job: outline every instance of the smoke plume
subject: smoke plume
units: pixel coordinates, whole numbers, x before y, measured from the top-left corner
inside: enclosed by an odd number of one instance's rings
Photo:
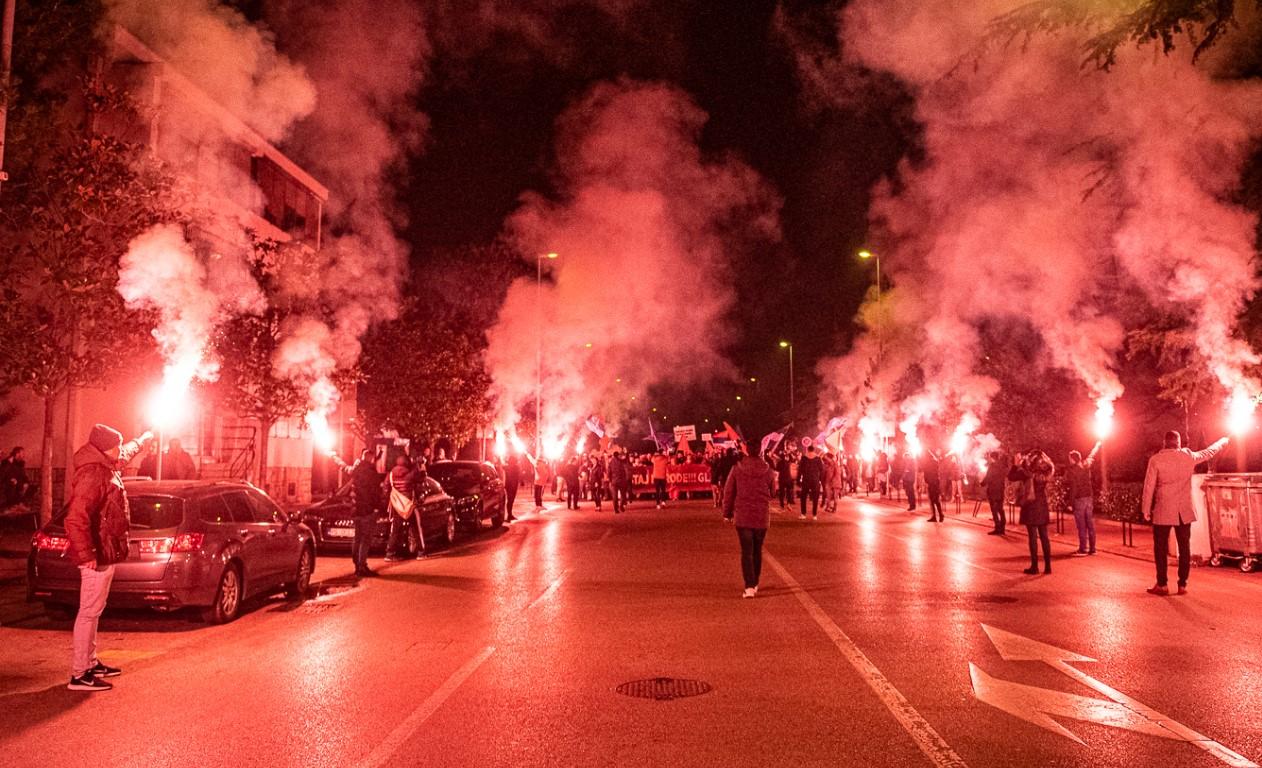
[[[982,47],[988,22],[1018,4],[1008,0],[971,3],[854,1],[840,13],[842,66],[810,68],[812,95],[819,98],[821,73],[830,75],[838,104],[854,97],[853,72],[884,73],[898,78],[913,95],[922,132],[923,160],[905,160],[894,178],[876,189],[870,216],[893,287],[878,310],[869,299],[860,320],[872,332],[883,327],[885,353],[868,389],[855,381],[874,359],[871,340],[862,340],[847,357],[823,363],[820,370],[842,406],[862,410],[864,397],[891,402],[901,375],[918,365],[926,381],[919,393],[903,402],[902,418],[913,423],[951,411],[983,416],[998,384],[975,375],[979,355],[978,326],[990,317],[1027,323],[1040,333],[1051,364],[1075,374],[1094,398],[1110,402],[1123,392],[1114,361],[1129,319],[1119,314],[1117,295],[1138,288],[1154,306],[1183,314],[1195,330],[1199,350],[1225,389],[1259,389],[1244,373],[1257,359],[1236,333],[1236,316],[1255,289],[1254,216],[1229,200],[1252,140],[1262,133],[1262,85],[1215,80],[1212,62],[1198,66],[1182,48],[1165,57],[1149,48],[1120,48],[1117,66],[1107,72],[1081,67],[1084,30],[1034,35],[1023,45]]]
[[[528,193],[507,226],[511,239],[531,266],[540,258],[545,275],[541,288],[533,277],[515,282],[489,335],[488,363],[494,379],[502,427],[516,423],[518,409],[533,402],[536,383],[536,347],[542,345],[543,437],[553,441],[594,413],[616,424],[634,405],[644,405],[647,388],[665,382],[682,385],[734,374],[721,351],[730,336],[723,319],[732,308],[733,292],[726,272],[730,251],[752,241],[778,238],[778,202],[755,172],[734,158],[705,158],[697,144],[707,116],[681,91],[665,84],[623,81],[599,84],[558,119],[556,199]]]

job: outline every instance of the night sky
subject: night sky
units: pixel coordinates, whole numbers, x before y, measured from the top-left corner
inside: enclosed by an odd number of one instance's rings
[[[810,109],[801,98],[792,57],[774,22],[776,2],[715,3],[691,1],[646,3],[624,26],[581,6],[553,19],[546,48],[508,32],[469,42],[455,30],[437,35],[430,79],[421,95],[421,107],[431,121],[426,149],[412,164],[403,187],[415,264],[420,268],[447,249],[493,241],[524,190],[548,191],[556,116],[596,82],[623,77],[671,82],[685,89],[711,117],[702,139],[705,152],[735,154],[764,176],[783,198],[781,245],[734,264],[738,301],[732,319],[739,341],[728,355],[746,374],[761,381],[737,406],[730,392],[700,393],[707,406],[667,417],[676,422],[712,414],[720,403],[751,409],[745,416],[751,427],[774,421],[787,403],[787,359],[777,342],[784,337],[795,342],[799,401],[810,393],[810,371],[821,356],[841,352],[854,331],[852,316],[872,280],[871,266],[853,257],[865,241],[868,191],[907,152],[906,104],[875,101],[852,111]],[[817,22],[811,32],[826,42],[833,38],[831,3],[789,3],[794,18]],[[658,393],[662,403],[695,398],[699,393]]]

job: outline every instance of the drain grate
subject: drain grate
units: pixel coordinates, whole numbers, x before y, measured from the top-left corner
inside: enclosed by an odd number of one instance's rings
[[[702,695],[711,691],[713,687],[702,681],[671,678],[665,677],[660,677],[628,682],[615,687],[615,691],[623,695],[660,701],[665,701]]]

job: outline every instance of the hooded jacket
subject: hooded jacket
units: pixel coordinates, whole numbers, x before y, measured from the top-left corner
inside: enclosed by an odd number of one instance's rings
[[[771,499],[775,492],[776,474],[765,461],[755,456],[747,456],[734,466],[728,477],[723,495],[724,516],[732,520],[737,527],[759,529],[769,528]]]
[[[64,524],[69,542],[69,556],[78,566],[95,560],[99,567],[127,560],[129,547],[129,511],[126,493],[118,468],[139,449],[139,444],[132,441],[121,448],[119,461],[115,461],[91,444],[86,444],[75,452],[73,460],[75,470]]]

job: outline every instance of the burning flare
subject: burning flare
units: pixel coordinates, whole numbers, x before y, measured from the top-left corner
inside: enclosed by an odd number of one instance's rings
[[[1106,398],[1101,398],[1097,400],[1094,421],[1094,433],[1098,440],[1102,441],[1108,438],[1112,433],[1114,426],[1114,407],[1113,400]]]
[[[1228,404],[1228,412],[1227,429],[1234,434],[1239,435],[1249,432],[1254,426],[1257,397],[1251,396],[1242,388],[1237,388],[1233,393]]]

